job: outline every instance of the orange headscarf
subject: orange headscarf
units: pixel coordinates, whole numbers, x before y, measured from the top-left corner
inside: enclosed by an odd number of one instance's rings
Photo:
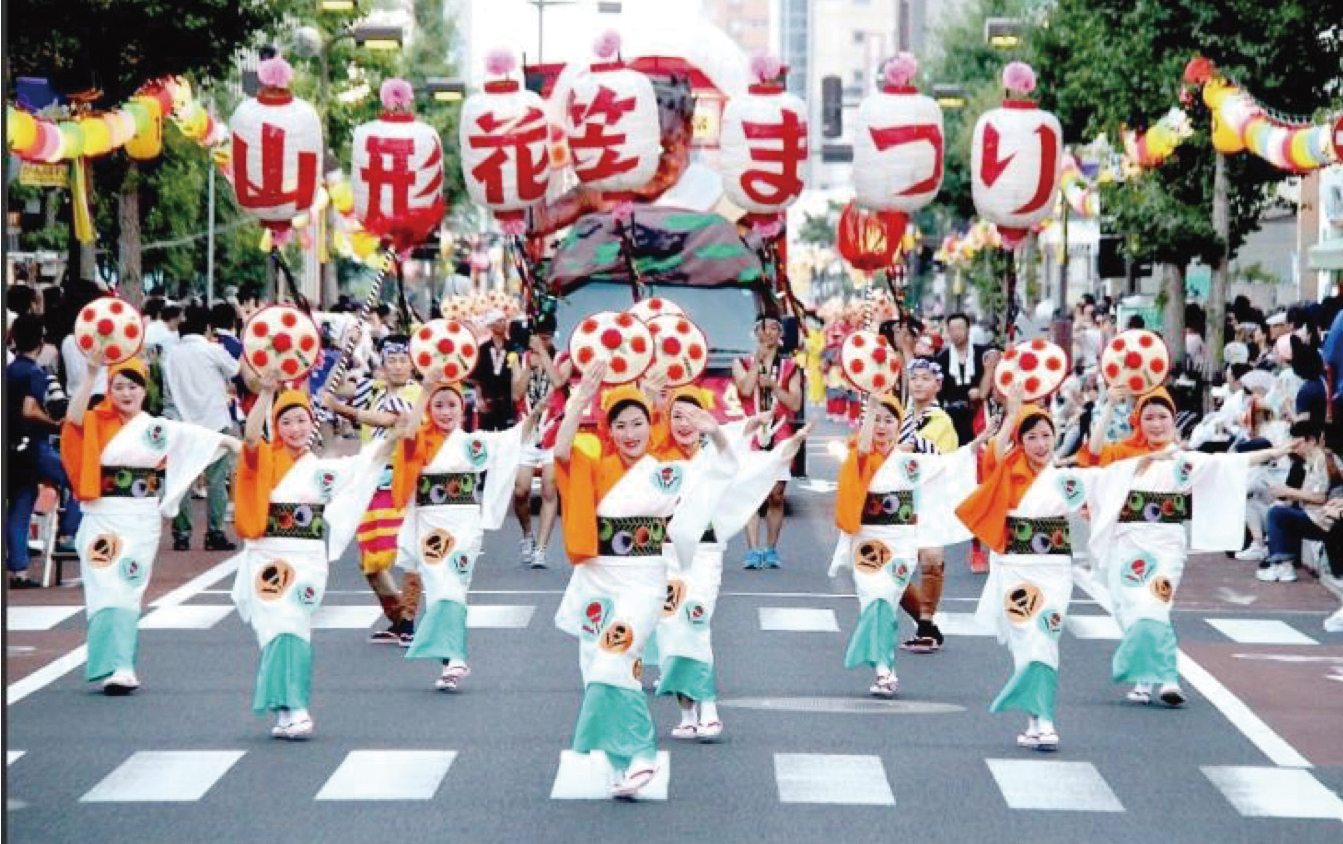
[[[677,443],[670,429],[670,409],[663,418],[662,414],[653,422],[652,447],[650,451],[658,460],[679,460],[692,458],[694,454]],[[673,407],[676,401],[683,401],[705,410],[712,410],[715,406],[715,396],[712,390],[691,384],[675,388],[669,395],[668,408]]]
[[[234,490],[235,512],[235,528],[243,539],[258,539],[264,536],[271,494],[294,464],[295,458],[284,445],[278,442],[278,419],[284,412],[300,406],[312,414],[311,402],[306,392],[287,388],[276,397],[271,414],[271,441],[264,440],[255,446],[244,445],[238,464]]]
[[[981,541],[1000,554],[1005,550],[1007,539],[1007,514],[1013,508],[1018,506],[1038,474],[1029,462],[1020,442],[1021,431],[1027,423],[1036,418],[1050,419],[1049,414],[1038,405],[1030,404],[1024,406],[1015,420],[1011,440],[1013,447],[1004,457],[997,457],[992,446],[984,450],[983,465],[983,480],[972,494],[959,505],[956,512],[963,524]]]
[[[1159,449],[1150,443],[1142,433],[1140,422],[1141,415],[1146,406],[1153,401],[1159,401],[1175,412],[1175,402],[1165,387],[1158,387],[1138,398],[1130,418],[1133,433],[1123,441],[1104,445],[1099,455],[1092,454],[1091,450],[1085,447],[1078,453],[1078,464],[1085,467],[1092,466],[1106,466],[1114,462],[1155,452]]]
[[[863,509],[872,480],[888,457],[875,451],[865,455],[858,453],[856,439],[850,441],[848,454],[840,469],[835,507],[835,521],[839,529],[849,534],[856,534],[860,528]],[[904,409],[898,398],[891,394],[882,394],[873,398],[893,413],[899,421],[904,419]]]
[[[426,467],[434,458],[449,434],[434,424],[426,406],[425,415],[416,434],[403,440],[393,454],[392,496],[396,507],[401,508],[408,506],[414,493],[418,479]],[[444,390],[452,390],[462,399],[460,383],[453,382],[439,386],[430,397],[430,403],[434,395]]]
[[[67,420],[62,423],[60,441],[61,459],[75,497],[81,501],[90,501],[101,497],[101,458],[103,450],[122,428],[124,422],[107,397],[86,412],[80,425]],[[108,368],[108,385],[119,375],[126,372],[137,374],[142,382],[148,383],[148,372],[144,361],[136,356]]]

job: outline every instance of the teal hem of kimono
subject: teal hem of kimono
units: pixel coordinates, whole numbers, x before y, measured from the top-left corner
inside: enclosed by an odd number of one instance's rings
[[[1174,629],[1170,623],[1147,619],[1140,619],[1124,630],[1122,639],[1112,659],[1112,679],[1118,683],[1152,683],[1161,684],[1178,682],[1177,641]]]
[[[660,666],[661,660],[660,651],[658,643],[657,629],[654,629],[646,641],[642,652],[642,656],[645,666]]]
[[[439,600],[429,606],[422,620],[416,625],[413,642],[406,654],[406,659],[447,659],[463,662],[467,661],[467,608],[465,604],[450,600]]]
[[[253,702],[253,710],[257,715],[280,709],[308,709],[310,699],[312,664],[312,650],[311,643],[293,634],[280,634],[270,641],[263,650],[260,659]]]
[[[989,707],[990,712],[998,713],[1010,710],[1024,711],[1029,715],[1051,721],[1055,721],[1055,708],[1058,679],[1057,669],[1040,661],[1032,661],[1016,671]]]
[[[134,670],[138,652],[138,631],[139,611],[126,608],[109,607],[98,611],[89,619],[86,672],[86,678],[91,681],[101,680],[122,669]]]
[[[681,695],[697,702],[717,701],[716,673],[713,665],[687,657],[668,656],[660,666],[660,678],[656,691],[659,696],[675,694]]]
[[[586,684],[572,744],[573,751],[584,753],[602,750],[616,770],[624,770],[634,758],[656,759],[656,735],[647,698],[643,692],[595,682]]]
[[[877,599],[872,601],[859,617],[857,625],[851,636],[846,650],[844,664],[846,668],[883,665],[894,669],[898,634],[898,617],[892,604],[884,599]]]

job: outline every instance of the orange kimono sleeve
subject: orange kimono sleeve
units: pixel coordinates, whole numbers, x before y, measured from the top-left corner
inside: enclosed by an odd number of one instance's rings
[[[856,447],[851,447],[840,471],[835,508],[835,522],[839,529],[849,534],[856,534],[860,529],[863,509],[870,484],[876,473],[884,463],[886,458],[876,452],[866,455],[860,455]]]
[[[410,503],[420,476],[436,452],[443,439],[441,435],[436,437],[429,429],[422,427],[415,436],[404,439],[393,450],[393,469],[392,494],[395,507],[404,509]]]
[[[95,408],[85,412],[83,424],[77,424],[68,420],[62,423],[60,441],[61,460],[76,500],[90,501],[101,497],[101,456],[104,447],[122,427],[116,413],[106,414]]]
[[[561,517],[566,551],[572,564],[578,565],[596,556],[598,551],[596,508],[599,500],[597,472],[601,460],[595,460],[578,448],[572,448],[568,460],[555,459],[556,486],[562,500]]]
[[[264,537],[272,482],[272,471],[274,460],[273,446],[264,441],[254,446],[244,443],[237,466],[234,494],[235,502],[235,528],[242,539],[259,539]]]

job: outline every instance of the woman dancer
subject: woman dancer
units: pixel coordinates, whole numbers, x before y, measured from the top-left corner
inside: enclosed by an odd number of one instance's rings
[[[103,680],[102,689],[108,695],[126,695],[141,686],[135,672],[140,611],[159,545],[163,517],[173,518],[195,478],[226,449],[237,451],[239,440],[198,426],[154,417],[143,410],[149,380],[144,362],[136,357],[108,368],[108,396],[90,410],[88,406],[95,379],[102,367],[96,356],[89,359],[87,376],[72,396],[61,433],[61,458],[75,496],[80,501],[84,516],[76,537],[89,626],[86,677],[89,681]]]
[[[829,573],[834,577],[840,568],[852,565],[861,614],[845,653],[845,667],[874,666],[877,678],[868,691],[878,697],[893,697],[899,689],[895,669],[899,601],[918,565],[918,549],[952,544],[970,539],[963,526],[951,515],[953,507],[975,488],[974,451],[988,434],[983,434],[969,446],[947,455],[911,453],[913,444],[897,446],[904,411],[898,399],[888,394],[869,398],[857,436],[840,470],[835,519],[841,532]]]
[[[809,425],[771,451],[752,450],[750,438],[758,425],[769,424],[773,414],[761,414],[748,421],[723,428],[738,468],[712,519],[712,525],[697,542],[687,560],[682,561],[681,549],[668,542],[663,548],[668,570],[666,593],[660,620],[648,660],[659,665],[658,695],[675,694],[680,708],[680,723],[670,731],[673,738],[714,741],[722,734],[723,726],[716,707],[717,687],[711,639],[711,625],[721,582],[723,556],[727,541],[743,528],[769,494],[781,473],[788,469],[810,430]],[[653,453],[660,460],[685,460],[688,475],[706,467],[694,457],[715,446],[703,443],[704,416],[714,407],[714,393],[698,386],[684,386],[671,391],[664,416],[667,422]]]
[[[644,394],[630,385],[613,388],[602,397],[604,431],[600,447],[590,452],[574,443],[582,416],[600,387],[606,366],[600,363],[588,370],[568,403],[556,440],[555,456],[566,550],[575,567],[556,618],[557,627],[580,639],[580,660],[585,688],[572,748],[581,754],[600,749],[620,775],[611,792],[614,797],[631,798],[657,774],[655,733],[642,683],[642,650],[660,615],[668,581],[662,546],[670,534],[683,549],[693,549],[705,530],[735,467],[731,449],[708,413],[696,416],[697,429],[713,438],[718,452],[702,451],[695,459],[704,465],[688,471],[683,461],[661,462],[649,452],[652,409]]]
[[[322,601],[330,561],[336,561],[353,538],[393,448],[407,430],[400,420],[383,439],[366,444],[356,456],[321,459],[309,450],[315,419],[308,394],[291,388],[277,393],[277,382],[268,378],[247,418],[242,451],[235,480],[235,525],[245,544],[238,558],[238,573],[231,593],[241,618],[252,625],[262,649],[253,703],[255,713],[278,712],[271,734],[277,738],[296,740],[310,738],[315,725],[309,711],[312,654],[310,617]],[[269,440],[262,438],[267,419],[270,423]]]
[[[1088,508],[1091,516],[1090,552],[1101,562],[1123,637],[1111,663],[1114,682],[1135,684],[1126,699],[1135,704],[1150,704],[1154,685],[1160,701],[1173,708],[1187,702],[1178,684],[1177,641],[1171,621],[1171,610],[1190,548],[1203,551],[1235,551],[1243,545],[1248,467],[1287,454],[1292,444],[1250,453],[1211,455],[1178,449],[1174,401],[1163,387],[1142,395],[1135,404],[1132,435],[1122,442],[1102,444],[1115,404],[1129,394],[1121,387],[1110,387],[1107,405],[1094,423],[1088,448],[1079,453],[1080,464],[1114,467],[1087,485]],[[1150,462],[1125,459],[1143,455],[1162,458]],[[1183,522],[1192,522],[1188,536]]]
[[[417,571],[425,589],[427,610],[406,656],[410,659],[442,659],[443,670],[434,688],[455,692],[470,670],[467,660],[467,594],[485,530],[498,530],[509,508],[522,447],[546,401],[537,402],[523,423],[503,431],[466,433],[461,428],[465,403],[459,383],[442,381],[435,371],[425,380],[424,391],[411,412],[411,420],[422,420],[415,434],[404,440],[394,453],[392,489],[394,506],[405,509],[406,517],[399,542],[403,562]]]

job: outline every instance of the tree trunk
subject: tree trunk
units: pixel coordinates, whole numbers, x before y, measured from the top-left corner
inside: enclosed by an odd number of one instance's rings
[[[1221,241],[1221,251],[1211,276],[1207,308],[1206,359],[1210,364],[1221,360],[1223,353],[1225,316],[1230,254],[1229,191],[1226,157],[1217,152],[1214,175],[1212,220],[1214,232]]]
[[[143,289],[141,255],[141,234],[140,225],[138,164],[130,161],[118,197],[118,218],[120,233],[118,248],[118,282],[120,295],[138,307],[143,299]]]
[[[1166,263],[1161,265],[1163,274],[1163,290],[1165,294],[1163,317],[1164,338],[1171,354],[1173,363],[1180,364],[1185,360],[1184,321],[1186,298],[1185,291],[1186,269],[1184,265]]]

